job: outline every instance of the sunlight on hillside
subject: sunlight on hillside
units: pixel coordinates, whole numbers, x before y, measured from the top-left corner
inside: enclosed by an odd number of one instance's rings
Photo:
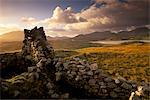
[[[92,47],[75,50],[81,53],[90,53],[103,52],[107,52],[122,53],[150,53],[150,44],[146,44],[142,45],[138,44],[140,45],[136,44],[131,44],[133,45],[122,45],[110,47]]]

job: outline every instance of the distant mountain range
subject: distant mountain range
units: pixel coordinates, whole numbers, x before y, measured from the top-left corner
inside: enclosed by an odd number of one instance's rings
[[[146,27],[139,27],[141,28],[137,28],[131,31],[123,31],[116,33],[110,32],[112,31],[99,32],[95,32],[88,34],[83,35],[79,35],[75,37],[72,38],[73,41],[84,41],[82,40],[87,41],[92,41],[107,40],[143,40],[147,39],[146,40],[150,39],[150,29]]]
[[[0,42],[5,42],[18,41],[23,41],[24,37],[24,32],[22,31],[12,31],[14,32],[10,32],[0,35]],[[47,39],[50,40],[57,40],[68,39],[68,37],[55,37],[47,36]]]
[[[47,40],[62,40],[70,38],[68,37],[64,37],[66,36],[60,37],[55,37],[47,36]]]
[[[149,29],[146,27],[139,27],[141,28],[137,28],[131,31],[123,31],[116,33],[114,33],[110,31],[98,32],[94,32],[89,34],[81,35],[83,34],[73,37],[74,38],[64,37],[53,37],[47,36],[47,39],[51,41],[56,40],[63,40],[68,41],[66,40],[71,41],[92,41],[107,40],[143,40],[147,39],[146,40],[150,39],[149,34],[150,36],[150,29]],[[22,41],[24,37],[24,35],[23,31],[15,31],[11,32],[0,35],[0,41],[5,42],[18,41]]]

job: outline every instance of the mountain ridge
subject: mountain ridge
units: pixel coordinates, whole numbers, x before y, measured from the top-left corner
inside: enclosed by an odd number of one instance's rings
[[[78,41],[92,41],[107,40],[149,40],[150,38],[149,39],[150,34],[148,33],[150,33],[150,29],[146,27],[141,27],[130,31],[121,31],[117,33],[111,32],[111,31],[95,32],[87,34],[81,34],[71,38],[69,37],[55,37],[47,36],[47,39],[51,41],[56,40],[67,40],[71,41],[69,40]],[[23,31],[13,31],[11,32],[10,32],[0,35],[0,41],[3,42],[19,41],[22,41],[24,37]]]
[[[136,39],[138,40],[147,39],[145,40],[149,39],[149,35],[150,29],[146,27],[139,27],[141,28],[137,28],[133,30],[129,31],[121,31],[117,33],[116,33],[109,31],[99,32],[95,32],[88,34],[84,34],[86,35],[81,34],[72,38],[73,40],[78,41],[83,40],[87,41],[91,41],[106,40],[128,40],[132,39],[130,40],[134,39],[132,40]]]
[[[18,41],[23,41],[24,37],[24,35],[23,31],[13,31],[11,32],[5,33],[1,35],[0,36],[0,42],[5,42]],[[61,37],[55,37],[47,36],[47,39],[50,40],[58,40],[67,39],[70,38],[65,36]]]

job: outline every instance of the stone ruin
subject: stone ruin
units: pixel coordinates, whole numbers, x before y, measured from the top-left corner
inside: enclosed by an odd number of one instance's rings
[[[149,84],[143,83],[142,88],[141,96],[134,94],[137,89],[138,85],[135,81],[128,81],[123,78],[113,78],[105,74],[96,63],[91,63],[83,59],[76,57],[71,58],[67,60],[55,57],[54,50],[51,45],[47,42],[45,34],[42,27],[39,28],[35,27],[34,29],[30,30],[25,29],[24,32],[25,35],[23,43],[22,51],[18,53],[14,53],[10,54],[9,53],[0,55],[0,68],[2,73],[1,76],[1,97],[6,99],[10,98],[29,99],[37,98],[44,99],[64,98],[75,99],[90,99],[88,98],[95,99],[112,99],[119,100],[121,99],[126,100],[130,99],[131,100],[135,98],[142,98],[146,100],[150,99],[150,88]],[[130,97],[133,93],[134,97]]]

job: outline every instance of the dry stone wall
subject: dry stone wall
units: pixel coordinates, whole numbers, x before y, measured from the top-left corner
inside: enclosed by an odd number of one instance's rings
[[[57,87],[50,78],[50,76],[53,75],[49,72],[52,75],[50,75],[48,75],[48,72],[49,69],[53,69],[52,66],[53,68],[54,51],[52,47],[48,43],[46,39],[46,37],[42,27],[39,28],[35,27],[34,29],[30,30],[24,30],[25,36],[25,38],[23,42],[24,44],[21,52],[21,56],[26,60],[30,61],[32,63],[26,67],[27,71],[10,79],[1,79],[1,82],[2,98],[67,98],[69,94],[60,92],[57,89]]]
[[[9,79],[5,79],[1,78],[1,84],[0,82],[2,93],[2,98],[44,98],[42,99],[51,98],[90,98],[109,99],[113,99],[118,100],[123,99],[125,100],[130,98],[132,92],[134,98],[137,94],[133,94],[137,89],[138,85],[136,82],[128,81],[123,78],[118,78],[114,79],[111,77],[103,73],[103,72],[100,68],[96,63],[91,63],[85,60],[76,57],[68,60],[64,60],[59,58],[55,58],[54,51],[51,45],[47,42],[45,34],[42,27],[39,28],[35,27],[34,29],[30,30],[25,29],[24,31],[25,35],[24,42],[23,40],[24,46],[23,44],[22,50],[20,54],[23,59],[31,62],[31,64],[25,67],[28,70],[21,74]],[[149,97],[150,89],[149,85],[145,83],[142,84],[143,89],[141,95],[142,96],[137,96],[137,99],[141,97],[146,99],[150,99]]]
[[[22,53],[15,52],[17,53],[10,53],[0,54],[0,67],[1,77],[4,78],[12,78],[10,77],[14,76],[18,74],[22,74],[20,73],[27,71],[27,67],[30,66],[32,66],[32,62],[29,60],[24,59],[21,54]]]
[[[55,73],[56,75],[56,81],[62,80],[67,82],[66,83],[78,89],[83,93],[86,94],[87,97],[92,98],[118,99],[120,100],[121,99],[126,100],[130,97],[131,93],[137,90],[138,85],[137,83],[132,81],[128,81],[121,77],[119,79],[119,77],[114,79],[111,77],[105,74],[104,73],[96,63],[91,63],[85,60],[78,58],[73,58],[71,59],[66,61],[62,61],[60,60],[58,64],[56,66],[57,72]],[[150,94],[150,88],[148,84],[144,83],[142,84],[143,90],[143,98],[148,99],[149,99]],[[86,98],[85,96],[84,98]]]
[[[45,58],[51,62],[51,61],[54,57],[54,52],[53,48],[49,45],[46,39],[45,32],[44,34],[43,27],[40,27],[38,30],[37,27],[33,28],[35,29],[29,30],[26,29],[24,30],[25,38],[23,42],[24,44],[22,50],[22,55],[29,59],[34,59],[34,61],[38,62],[43,58]]]

